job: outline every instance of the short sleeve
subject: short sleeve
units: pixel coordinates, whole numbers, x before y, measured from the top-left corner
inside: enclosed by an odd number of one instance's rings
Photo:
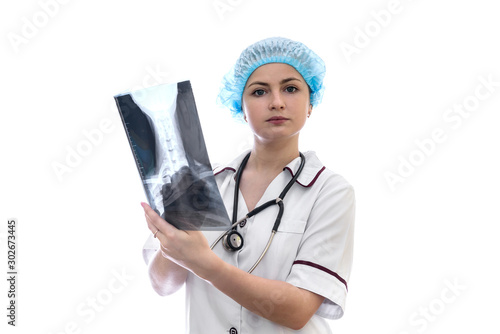
[[[300,288],[305,289],[325,297],[324,301],[316,313],[319,316],[330,319],[337,319],[343,316],[353,257],[354,220],[355,216],[355,197],[353,187],[340,176],[329,173],[318,194],[311,211],[294,263],[286,281]]]
[[[143,247],[143,258],[146,264],[147,265],[148,265],[150,261],[160,246],[159,240],[158,239],[153,237],[153,234],[149,234],[148,238],[147,238]]]

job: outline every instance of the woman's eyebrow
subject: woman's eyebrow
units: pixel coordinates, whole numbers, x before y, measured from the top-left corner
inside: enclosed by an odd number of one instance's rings
[[[269,84],[265,82],[256,81],[251,83],[246,87],[249,87],[253,85],[260,85],[268,87],[270,86]],[[280,85],[281,85],[294,80],[300,81],[300,79],[293,77],[289,77],[291,78],[288,78],[281,80]]]
[[[284,79],[279,83],[282,84],[295,80],[300,81],[301,81],[300,79],[293,77],[289,77],[291,78]]]

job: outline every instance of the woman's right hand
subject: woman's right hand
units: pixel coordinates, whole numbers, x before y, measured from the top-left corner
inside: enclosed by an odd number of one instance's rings
[[[219,258],[213,253],[204,234],[200,231],[195,230],[191,231],[180,230],[167,222],[161,217],[148,205],[144,203],[143,204],[149,229],[160,241],[161,254],[166,258],[186,269],[203,279],[211,278],[216,271],[216,263]]]

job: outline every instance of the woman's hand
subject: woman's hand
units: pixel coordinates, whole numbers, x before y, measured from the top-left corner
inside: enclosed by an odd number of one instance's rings
[[[205,237],[201,231],[186,231],[180,230],[168,223],[162,218],[146,203],[141,203],[144,209],[148,227],[152,233],[156,235],[160,242],[162,255],[166,258],[180,266],[192,272],[201,278],[206,279],[209,275],[213,271],[214,259],[215,254],[211,250]]]

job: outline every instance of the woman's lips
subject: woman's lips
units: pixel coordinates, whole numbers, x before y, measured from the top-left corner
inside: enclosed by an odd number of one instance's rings
[[[287,121],[288,119],[284,117],[278,116],[274,116],[267,120],[267,122],[274,124],[281,124]]]

